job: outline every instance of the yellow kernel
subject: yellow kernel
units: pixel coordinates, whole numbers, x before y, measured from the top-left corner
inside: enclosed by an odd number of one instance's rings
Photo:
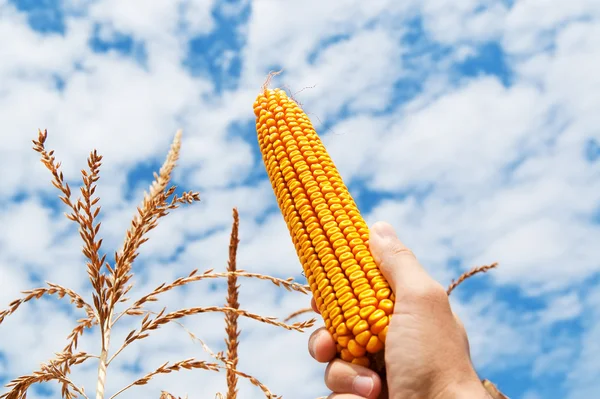
[[[364,367],[369,367],[370,365],[370,361],[366,356],[362,356],[352,360],[351,363],[354,364]]]
[[[350,275],[355,272],[358,271],[362,270],[360,266],[357,263],[356,265],[356,261],[354,261],[354,265],[349,267],[346,269],[345,270],[346,275]]]
[[[340,238],[333,242],[332,245],[333,249],[337,251],[337,249],[344,248],[350,248],[348,247],[348,243],[344,238]]]
[[[346,252],[339,256],[339,261],[342,262],[342,266],[346,261],[350,260],[354,260],[352,261],[356,262],[351,252]]]
[[[347,322],[339,324],[336,329],[336,334],[337,332],[338,336],[344,336],[348,334],[350,332],[347,326]]]
[[[348,343],[347,350],[355,357],[360,357],[365,355],[366,353],[366,349],[362,346],[358,344],[355,340],[350,340]]]
[[[359,278],[353,281],[352,280],[351,286],[352,286],[354,290],[355,288],[365,284],[368,284],[368,280],[365,278]]]
[[[347,227],[352,226],[353,223],[350,220],[346,219],[347,220],[343,220],[339,223],[339,227],[342,229],[346,228]],[[343,204],[343,199],[342,202]]]
[[[355,265],[358,266],[355,259],[354,258],[350,258],[343,261],[341,265],[342,269],[346,272],[346,270],[351,268]],[[351,256],[351,254],[347,253],[346,253],[343,255],[348,254]]]
[[[346,348],[351,338],[350,336],[339,336],[339,334],[338,333],[337,343],[344,348]]]
[[[324,299],[324,303],[327,307],[332,301],[334,301],[336,297],[335,293],[332,292],[332,293],[323,298]]]
[[[372,286],[372,288],[376,291],[378,291],[382,289],[389,288],[389,283],[388,285],[387,281],[376,281],[378,282],[374,281],[380,278],[378,277],[376,277],[371,280]],[[382,279],[384,278],[382,277],[381,277]]]
[[[380,319],[375,323],[371,326],[370,331],[374,334],[379,335],[386,329],[389,324],[389,315],[388,317],[384,317]]]
[[[354,294],[350,291],[348,292],[347,292],[340,297],[339,297],[338,302],[341,306],[342,305],[346,302],[354,297]]]
[[[368,289],[370,289],[370,285],[368,283],[364,283],[360,285],[357,285],[354,289],[354,293],[357,295],[364,291]]]
[[[352,252],[355,253],[356,248],[358,248],[360,246],[364,247],[363,241],[359,238],[354,238],[349,241],[349,245],[352,249]]]
[[[314,263],[312,262],[311,262],[307,264],[308,268],[313,274],[315,277],[315,282],[319,285],[326,277],[326,275],[320,267],[316,268],[313,268]]]
[[[369,298],[364,298],[364,299],[360,301],[360,307],[363,308],[369,306],[377,306],[378,304],[378,300],[374,297],[367,297]]]
[[[336,306],[336,307],[332,309],[329,313],[329,317],[331,318],[335,318],[336,317],[342,313],[342,309],[340,307]],[[323,317],[324,318],[325,318],[324,314]]]
[[[318,228],[314,230],[309,234],[309,236],[312,240],[313,239],[319,235],[320,235],[324,234],[323,230],[319,228]]]
[[[339,272],[338,272],[330,278],[330,281],[331,285],[335,286],[341,278],[342,279],[346,279],[344,274]]]
[[[357,270],[359,271],[356,271],[350,275],[349,274],[348,278],[351,282],[356,280],[365,276],[364,272],[361,270]]]
[[[323,240],[322,239],[323,236],[320,236],[313,240],[313,244],[317,252],[324,248],[329,246],[329,244],[327,241]],[[319,243],[315,242],[318,240],[321,239]],[[301,243],[303,243],[302,241]]]
[[[315,297],[315,301],[318,309],[321,309],[321,307],[323,304],[324,303],[322,298],[320,297]]]
[[[366,347],[369,341],[372,336],[372,334],[371,332],[367,330],[359,334],[355,337],[356,342],[360,344],[361,346]]]
[[[362,261],[358,262],[365,268],[369,267],[369,270],[373,268],[377,268],[377,266],[374,261],[374,258],[371,256],[367,256],[360,260]]]
[[[347,246],[341,246],[334,250],[335,255],[339,258],[343,253],[350,252],[350,248]]]
[[[344,320],[343,314],[342,316],[341,314],[332,320],[332,326],[335,328],[337,328],[338,324],[339,326]]]
[[[366,350],[370,353],[376,353],[380,351],[384,348],[384,343],[376,336],[372,336],[366,346]]]
[[[343,275],[343,272],[341,268],[337,267],[336,267],[334,268],[333,268],[327,272],[327,277],[331,280],[335,276],[339,274]]]
[[[388,315],[392,313],[393,312],[394,304],[391,300],[387,299],[381,299],[379,303],[378,308],[382,310]]]
[[[339,306],[336,300],[334,300],[330,302],[326,305],[327,310],[330,311]]]
[[[355,307],[358,305],[358,301],[356,298],[352,298],[344,303],[342,306],[342,311],[345,311],[353,307]]]
[[[330,284],[329,280],[325,277],[325,274],[321,272],[323,274],[317,275],[316,280],[315,280],[317,284],[319,289],[322,291],[327,285],[331,285]]]
[[[322,263],[324,264],[328,264],[330,261],[335,260],[336,260],[337,263],[336,257],[332,254],[328,254],[321,258]],[[318,250],[317,252],[319,252]]]
[[[344,316],[346,320],[347,320],[354,316],[359,314],[360,308],[355,306],[354,306],[345,311],[344,312]]]
[[[365,320],[362,320],[358,314],[347,319],[345,325],[346,323],[346,327],[353,330],[353,328],[360,322]],[[368,327],[368,322],[367,325]]]
[[[385,288],[378,290],[376,294],[377,299],[381,301],[384,300],[385,300],[390,297],[391,291],[389,288]]]
[[[352,331],[355,336],[368,329],[369,329],[369,324],[366,320],[362,320],[362,319],[356,323],[352,329]]]
[[[366,320],[372,313],[376,311],[376,307],[374,306],[367,306],[365,307],[360,309],[359,314],[361,318],[361,319]]]
[[[375,297],[375,291],[371,289],[367,289],[369,290],[362,291],[358,296],[359,301],[368,297]]]
[[[363,270],[366,270],[366,271],[368,273],[366,274],[368,279],[371,280],[376,277],[381,276],[381,273],[379,269],[377,268],[376,268],[368,270],[367,271],[365,266],[364,268],[363,266]]]
[[[382,318],[386,317],[386,315],[384,311],[380,309],[378,309],[373,312],[373,314],[372,312],[368,318],[368,323],[371,325],[375,324],[378,321]]]
[[[359,234],[355,232],[350,232],[346,235],[347,239],[348,239],[352,241],[355,239],[360,238],[360,234]]]
[[[333,287],[331,285],[327,285],[321,292],[321,296],[325,297],[333,292]]]
[[[328,254],[333,254],[333,250],[329,247],[325,247],[327,248],[324,248],[320,251],[318,251],[318,255],[320,259],[322,259]]]
[[[330,261],[325,262],[321,260],[321,264],[325,265],[323,267],[323,268],[326,273],[329,273],[329,271],[339,266],[339,262],[337,260],[333,259],[329,260]],[[315,258],[317,258],[317,254],[313,254]]]
[[[350,362],[354,359],[354,357],[349,351],[347,348],[344,348],[340,353],[340,355],[341,359],[345,361]]]
[[[344,278],[340,278],[334,285],[334,289],[336,292],[340,290],[344,287],[348,287],[350,289],[349,285],[350,285],[349,281],[344,277],[346,276],[341,276]]]
[[[347,293],[352,292],[352,291],[351,287],[347,286],[343,286],[341,289],[337,290],[335,290],[335,295],[339,298],[340,298]]]
[[[332,242],[337,240],[345,238],[344,237],[344,235],[340,232],[333,234],[330,238]],[[336,225],[337,227],[337,224]]]

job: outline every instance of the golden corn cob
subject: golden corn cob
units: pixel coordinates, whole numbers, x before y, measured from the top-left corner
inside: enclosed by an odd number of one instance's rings
[[[269,178],[318,308],[324,320],[325,325],[336,341],[338,354],[344,360],[366,366],[372,365],[373,355],[383,349],[390,319],[393,309],[394,297],[387,282],[374,262],[368,247],[369,231],[335,166],[305,113],[283,90],[265,88],[254,103],[258,141]]]

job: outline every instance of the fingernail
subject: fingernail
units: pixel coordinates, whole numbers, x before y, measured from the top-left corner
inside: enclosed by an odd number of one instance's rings
[[[313,346],[314,346],[314,336],[310,335],[312,336],[309,339],[308,348],[310,355],[314,358],[315,358]]]
[[[371,393],[373,389],[373,385],[374,385],[372,377],[361,376],[357,376],[354,380],[353,385],[353,389],[355,393],[364,397],[368,397]]]
[[[377,235],[381,238],[397,238],[396,234],[393,228],[390,224],[382,222],[377,222],[372,226],[371,230]]]

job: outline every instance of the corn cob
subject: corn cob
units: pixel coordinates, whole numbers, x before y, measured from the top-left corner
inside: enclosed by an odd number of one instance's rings
[[[387,282],[376,265],[368,247],[369,230],[341,177],[307,116],[295,101],[289,98],[283,90],[265,88],[253,103],[258,140],[265,166],[279,205],[318,308],[323,318],[325,325],[335,340],[339,357],[346,361],[365,366],[373,366],[374,354],[382,351],[393,309],[394,297]]]

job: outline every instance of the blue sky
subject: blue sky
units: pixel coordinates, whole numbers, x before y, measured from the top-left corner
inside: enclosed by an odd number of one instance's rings
[[[4,172],[0,187],[0,307],[5,307],[24,290],[51,280],[82,292],[89,289],[77,231],[64,217],[48,175],[29,146],[39,128],[49,130],[49,146],[55,149],[66,176],[75,187],[89,151],[95,148],[104,156],[99,189],[102,207],[102,234],[107,252],[117,250],[141,196],[161,164],[176,130],[183,129],[182,155],[174,178],[179,190],[200,190],[202,203],[173,212],[153,232],[136,265],[134,296],[195,269],[225,269],[232,206],[239,207],[241,220],[239,266],[250,271],[301,279],[300,267],[266,176],[256,141],[252,104],[269,70],[284,69],[271,86],[284,88],[302,102],[368,222],[389,221],[433,276],[445,285],[471,266],[499,262],[501,268],[465,283],[453,295],[452,304],[468,329],[474,362],[480,375],[495,382],[510,398],[600,398],[600,352],[595,342],[600,331],[600,105],[600,7],[595,0],[577,0],[559,4],[544,0],[395,1],[391,0],[320,2],[191,0],[161,1],[0,0],[0,166]],[[305,398],[328,394],[322,380],[323,366],[314,363],[306,351],[307,334],[293,333],[243,320],[240,367],[286,398]],[[35,368],[59,350],[79,314],[64,303],[43,301],[25,306],[0,326],[0,382],[4,383]],[[123,353],[108,376],[108,391],[113,391],[166,361],[204,355],[180,327],[167,327]],[[121,397],[159,397],[161,388],[192,399],[224,391],[224,375],[184,371],[157,379]],[[242,281],[241,306],[260,314],[282,317],[309,304],[307,296],[284,292],[261,281]],[[223,284],[200,283],[165,295],[160,304],[171,309],[223,303]],[[215,349],[222,349],[223,323],[219,314],[186,318],[185,325]],[[73,371],[73,380],[93,391],[95,368],[93,364]],[[55,383],[32,391],[32,398],[57,397]],[[115,330],[116,342],[140,322],[131,317]],[[97,352],[97,330],[83,336],[81,347]],[[261,398],[261,391],[241,381],[242,398]]]

